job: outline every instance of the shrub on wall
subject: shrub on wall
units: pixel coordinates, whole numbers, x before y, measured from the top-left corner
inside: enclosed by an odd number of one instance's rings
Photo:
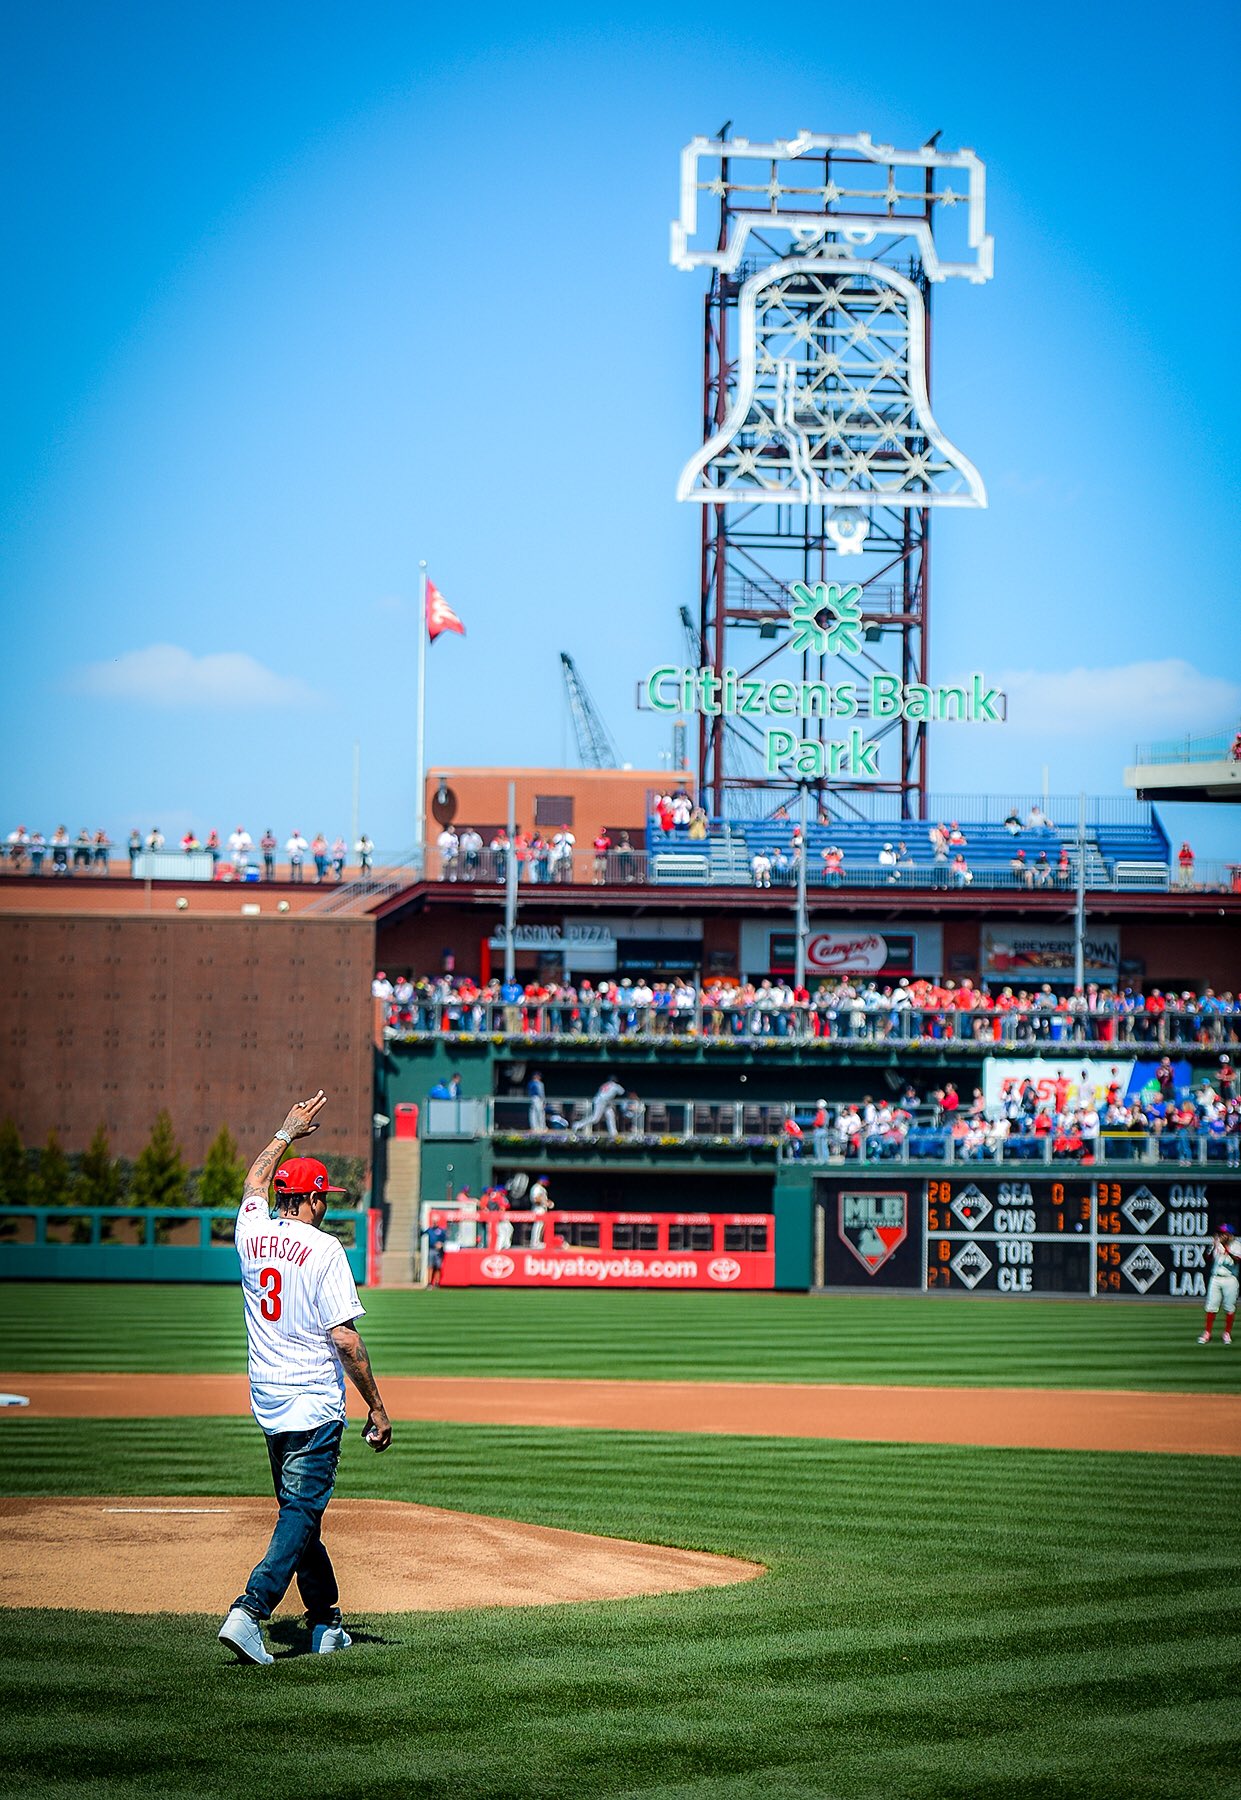
[[[240,1202],[247,1165],[229,1128],[223,1125],[208,1150],[202,1169],[188,1171],[168,1111],[162,1111],[136,1164],[113,1156],[106,1127],[100,1122],[86,1150],[66,1153],[54,1131],[43,1149],[24,1149],[15,1123],[10,1117],[0,1121],[0,1208],[22,1205],[112,1207],[203,1208],[232,1211]],[[332,1183],[347,1190],[348,1201],[357,1202],[364,1190],[367,1166],[363,1158],[321,1152]]]
[[[158,1115],[149,1140],[134,1165],[128,1203],[136,1207],[184,1207],[189,1204],[187,1172],[168,1111],[163,1108]]]
[[[91,1206],[115,1206],[122,1203],[124,1188],[124,1179],[119,1161],[112,1157],[109,1138],[105,1126],[101,1121],[96,1130],[89,1146],[79,1159],[77,1189],[74,1198],[81,1204]]]
[[[75,1198],[69,1161],[60,1143],[57,1133],[52,1131],[38,1161],[38,1166],[31,1180],[29,1189],[31,1202],[42,1206],[57,1207],[70,1204]]]
[[[209,1147],[204,1165],[196,1180],[196,1199],[198,1204],[207,1208],[233,1209],[239,1205],[247,1169],[246,1163],[240,1158],[236,1140],[227,1126],[223,1126]]]
[[[29,1198],[29,1185],[27,1156],[15,1123],[9,1116],[0,1122],[0,1205],[10,1206],[25,1204]]]

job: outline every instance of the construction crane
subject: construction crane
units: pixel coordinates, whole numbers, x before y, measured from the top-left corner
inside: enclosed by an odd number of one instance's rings
[[[608,731],[578,672],[572,656],[562,651],[560,657],[564,682],[576,739],[579,762],[585,768],[616,768],[620,767],[618,754]]]

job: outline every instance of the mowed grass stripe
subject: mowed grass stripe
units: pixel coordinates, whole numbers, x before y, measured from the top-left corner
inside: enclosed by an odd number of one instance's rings
[[[750,1556],[769,1565],[768,1577],[727,1589],[603,1605],[361,1620],[356,1656],[293,1659],[259,1675],[218,1665],[211,1621],[21,1614],[4,1637],[0,1786],[119,1799],[134,1794],[401,1794],[559,1800],[591,1793],[614,1796],[949,1796],[1218,1796],[1232,1791],[1238,1649],[1219,1591],[1219,1546],[1237,1535],[1236,1467],[1225,1459],[1098,1455],[426,1425],[401,1429],[392,1452],[378,1460],[348,1435],[339,1489]],[[261,1493],[267,1468],[259,1432],[245,1420],[107,1421],[7,1421],[3,1492]],[[260,1546],[238,1545],[239,1577]]]
[[[367,1290],[365,1332],[380,1374],[854,1383],[888,1385],[1092,1387],[1209,1393],[1241,1391],[1241,1351],[1196,1344],[1202,1313],[1192,1306],[943,1297],[458,1291],[426,1292]],[[238,1291],[230,1286],[7,1285],[0,1327],[0,1368],[12,1371],[229,1372],[245,1368],[244,1328]]]

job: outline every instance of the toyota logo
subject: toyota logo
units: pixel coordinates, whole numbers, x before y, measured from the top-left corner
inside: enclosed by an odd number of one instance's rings
[[[707,1271],[710,1279],[723,1283],[730,1283],[735,1281],[740,1277],[742,1272],[741,1265],[735,1259],[728,1257],[719,1257],[709,1263]]]
[[[513,1274],[515,1267],[513,1259],[506,1255],[498,1254],[486,1255],[481,1261],[480,1270],[485,1278],[496,1281],[505,1280]]]

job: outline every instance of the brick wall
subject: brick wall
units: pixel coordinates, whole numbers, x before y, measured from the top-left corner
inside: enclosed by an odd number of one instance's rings
[[[322,1085],[332,1098],[316,1143],[328,1151],[369,1157],[372,1102],[372,1011],[368,994],[374,956],[374,926],[370,920],[189,917],[32,916],[0,919],[0,962],[5,994],[4,1024],[0,1029],[0,1116],[12,1114],[26,1143],[42,1143],[54,1128],[67,1150],[84,1148],[99,1121],[107,1126],[116,1153],[132,1158],[142,1148],[158,1110],[167,1106],[189,1164],[198,1165],[221,1123],[230,1126],[246,1153],[266,1142],[289,1102]]]

